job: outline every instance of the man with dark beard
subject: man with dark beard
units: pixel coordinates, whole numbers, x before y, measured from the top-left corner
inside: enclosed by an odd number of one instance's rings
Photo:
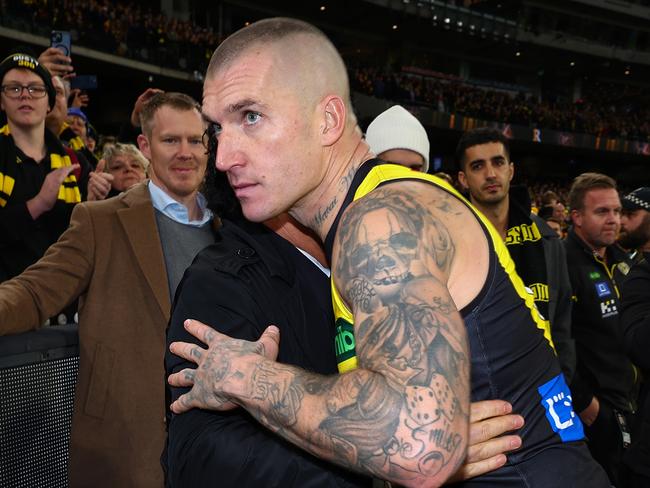
[[[618,243],[621,247],[628,251],[632,260],[637,262],[644,258],[650,261],[650,187],[640,187],[625,196],[622,200],[621,228]]]
[[[644,378],[639,391],[637,413],[632,426],[631,446],[624,455],[623,462],[630,470],[629,486],[634,488],[648,486],[650,482],[650,385],[647,379],[650,375],[650,362],[647,352],[650,345],[650,187],[641,187],[626,195],[622,200],[621,233],[617,244],[631,252],[631,257],[634,262],[621,287],[621,321],[625,351],[637,367],[641,369]]]

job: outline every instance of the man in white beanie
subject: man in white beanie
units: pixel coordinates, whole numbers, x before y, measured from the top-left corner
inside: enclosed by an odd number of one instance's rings
[[[377,157],[385,161],[405,166],[417,171],[427,173],[429,166],[429,157],[430,143],[425,129],[418,119],[400,105],[394,105],[377,116],[370,124],[366,132],[366,141]]]

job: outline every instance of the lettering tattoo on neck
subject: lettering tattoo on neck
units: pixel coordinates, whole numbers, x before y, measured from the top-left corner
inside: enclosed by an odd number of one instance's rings
[[[319,228],[322,226],[338,203],[338,198],[335,196],[333,199],[324,209],[320,208],[317,212],[313,220],[314,224]]]
[[[339,191],[345,195],[348,191],[351,185],[358,168],[357,166],[352,166],[346,175],[342,177],[339,183]]]

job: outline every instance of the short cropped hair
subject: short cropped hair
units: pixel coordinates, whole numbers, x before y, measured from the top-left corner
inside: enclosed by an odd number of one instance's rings
[[[161,92],[154,95],[145,103],[140,114],[140,124],[143,132],[147,137],[151,136],[152,130],[153,119],[157,111],[164,106],[168,106],[179,111],[187,111],[196,110],[201,114],[201,107],[198,102],[188,95],[176,92]]]
[[[234,61],[254,44],[270,44],[287,38],[291,36],[303,34],[317,37],[331,45],[331,42],[323,32],[311,24],[297,19],[282,17],[276,17],[258,21],[234,33],[218,46],[211,59],[206,74],[206,79]]]
[[[106,172],[110,169],[112,161],[117,157],[122,156],[129,156],[134,158],[140,165],[145,172],[146,172],[149,165],[149,161],[144,156],[137,147],[132,144],[116,143],[107,147],[102,156],[106,163]]]
[[[455,154],[455,158],[457,166],[460,171],[464,171],[464,160],[465,152],[468,148],[479,145],[496,142],[503,145],[505,154],[508,160],[510,160],[510,149],[508,139],[498,130],[487,127],[482,127],[466,131],[461,137],[456,148]]]
[[[569,205],[571,210],[582,210],[584,207],[584,201],[586,193],[591,190],[600,189],[617,189],[616,181],[612,178],[603,174],[592,172],[588,172],[582,174],[575,178],[569,192]]]

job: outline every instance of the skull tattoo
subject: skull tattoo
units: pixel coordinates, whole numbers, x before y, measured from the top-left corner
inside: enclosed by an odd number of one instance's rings
[[[411,264],[416,257],[418,248],[418,239],[416,231],[410,224],[411,220],[401,217],[395,209],[387,208],[378,208],[361,217],[356,228],[356,247],[352,250],[349,264],[353,275],[362,276],[372,284],[384,304],[391,302],[398,297],[402,285],[413,278]]]

